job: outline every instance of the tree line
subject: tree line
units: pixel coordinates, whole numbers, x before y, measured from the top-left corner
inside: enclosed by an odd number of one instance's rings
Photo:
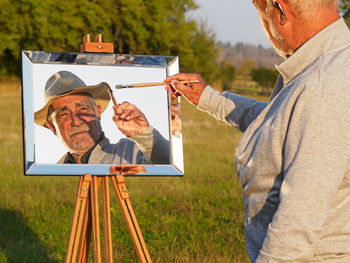
[[[278,56],[273,48],[265,48],[261,45],[256,46],[251,44],[241,43],[240,42],[233,45],[230,43],[226,43],[218,42],[217,45],[219,52],[219,59],[223,58],[229,61],[234,65],[238,67],[247,60],[252,59],[255,63],[257,67],[264,67],[271,68],[275,65],[280,63],[283,61],[283,57]]]
[[[0,0],[1,11],[0,20],[0,74],[15,74],[19,72],[20,50],[32,50],[78,52],[83,35],[89,33],[93,36],[102,33],[104,42],[113,42],[115,46],[115,52],[121,54],[130,54],[175,55],[180,57],[181,69],[185,71],[193,70],[206,76],[212,80],[218,72],[218,66],[215,62],[217,53],[215,35],[197,21],[186,18],[186,13],[197,8],[194,0],[107,0],[71,1],[41,0]]]
[[[0,75],[19,75],[20,69],[20,50],[60,51],[73,52],[78,51],[84,35],[89,33],[93,36],[102,33],[105,42],[113,42],[115,46],[115,53],[123,54],[166,55],[179,56],[181,71],[196,72],[204,76],[208,83],[218,79],[224,85],[228,85],[234,78],[236,71],[236,66],[229,60],[224,58],[219,59],[219,51],[224,45],[216,41],[215,34],[202,23],[187,17],[186,13],[198,8],[194,0],[91,0],[87,1],[67,0],[58,1],[54,0],[0,0],[1,11],[0,20]],[[340,7],[349,26],[350,24],[350,0],[340,0]],[[236,49],[240,48],[239,44]]]

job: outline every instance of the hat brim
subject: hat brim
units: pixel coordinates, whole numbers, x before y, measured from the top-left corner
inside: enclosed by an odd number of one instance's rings
[[[101,113],[103,113],[107,106],[108,106],[110,98],[108,90],[110,88],[108,84],[105,82],[101,82],[101,83],[97,85],[80,87],[73,90],[73,91],[58,95],[52,98],[46,103],[44,107],[34,113],[34,120],[37,124],[47,128],[46,124],[48,111],[49,108],[52,103],[59,98],[64,96],[79,93],[87,93],[91,95],[95,101],[96,105],[99,105],[101,108]]]

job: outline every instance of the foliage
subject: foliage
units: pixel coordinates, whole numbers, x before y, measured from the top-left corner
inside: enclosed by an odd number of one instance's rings
[[[342,12],[343,12],[343,16],[349,28],[350,28],[350,0],[339,0],[339,7]]]
[[[237,73],[240,75],[245,77],[250,75],[253,69],[256,69],[257,67],[253,59],[246,59],[244,60],[243,60],[237,69]]]
[[[20,50],[68,51],[73,52],[78,51],[83,36],[89,32],[92,36],[102,33],[105,42],[115,42],[115,52],[129,54],[175,55],[180,56],[181,70],[198,72],[210,79],[216,74],[217,68],[215,63],[216,53],[214,35],[198,22],[186,18],[185,13],[197,7],[194,0],[170,0],[166,1],[158,0],[122,0],[58,1],[22,0],[16,1],[0,0],[0,4],[2,9],[0,19],[0,73],[19,73]]]
[[[234,65],[229,62],[225,60],[221,62],[220,67],[220,78],[222,82],[222,88],[223,90],[227,90],[231,89],[232,83],[235,79],[236,75],[236,70]]]
[[[251,72],[252,79],[260,84],[262,88],[262,92],[266,94],[267,93],[269,93],[269,91],[274,85],[277,79],[279,74],[277,70],[276,69],[260,68],[258,69],[253,69]]]

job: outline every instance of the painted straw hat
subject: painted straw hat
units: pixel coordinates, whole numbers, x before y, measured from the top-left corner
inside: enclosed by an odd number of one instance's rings
[[[101,105],[101,113],[105,110],[108,104],[110,99],[108,91],[109,87],[108,83],[102,82],[98,85],[88,86],[78,77],[72,73],[67,71],[59,71],[50,77],[46,83],[44,97],[46,103],[44,107],[34,113],[34,119],[36,123],[47,128],[46,123],[48,115],[48,110],[50,106],[56,99],[69,94],[83,93],[87,93],[91,95],[94,99],[97,105]]]

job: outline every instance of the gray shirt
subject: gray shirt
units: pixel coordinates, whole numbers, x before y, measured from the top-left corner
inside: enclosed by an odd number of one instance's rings
[[[105,137],[100,141],[96,145],[89,156],[87,164],[113,164],[117,165],[140,164],[170,164],[169,151],[169,143],[155,128],[150,127],[145,131],[135,136],[130,137],[129,139],[123,138],[115,144],[111,144],[107,138]],[[59,164],[63,164],[68,154],[67,152],[58,162]]]
[[[350,262],[350,63],[350,35],[349,30],[342,18],[324,29],[308,41],[278,67],[280,75],[269,103],[259,102],[227,92],[221,94],[206,86],[197,108],[207,112],[216,118],[222,120],[244,132],[236,150],[236,168],[242,186],[245,211],[245,233],[247,250],[252,262]]]

